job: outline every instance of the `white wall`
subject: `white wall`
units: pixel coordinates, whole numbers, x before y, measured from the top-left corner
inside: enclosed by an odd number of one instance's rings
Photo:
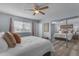
[[[35,36],[39,36],[39,22],[34,22],[34,34]]]
[[[41,21],[39,24],[39,37],[42,37],[43,32],[42,28],[43,28]]]
[[[51,21],[50,21],[47,19],[40,21],[40,26],[39,24],[40,29],[39,32],[39,36],[45,36],[50,38],[51,40]],[[44,23],[49,23],[49,32],[44,32],[44,26],[43,28]]]

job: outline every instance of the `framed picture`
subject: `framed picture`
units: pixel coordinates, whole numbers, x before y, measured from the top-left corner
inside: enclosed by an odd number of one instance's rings
[[[44,23],[44,32],[49,32],[49,23]]]

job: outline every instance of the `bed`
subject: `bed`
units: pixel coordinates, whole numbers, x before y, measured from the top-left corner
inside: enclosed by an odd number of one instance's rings
[[[55,33],[54,36],[55,39],[59,39],[66,40],[66,39],[70,41],[72,39],[73,35],[72,33],[66,33],[68,34],[64,33]]]
[[[18,45],[14,48],[9,48],[5,50],[5,51],[0,53],[0,56],[42,56],[49,52],[51,52],[52,48],[52,45],[50,41],[39,37],[32,36],[29,36],[25,37],[20,38],[22,39],[22,43],[20,44],[16,44]]]
[[[61,25],[60,28],[59,32],[54,34],[54,38],[57,39],[62,39],[67,40],[65,39],[70,40],[71,40],[73,36],[73,24],[69,24],[65,25]]]

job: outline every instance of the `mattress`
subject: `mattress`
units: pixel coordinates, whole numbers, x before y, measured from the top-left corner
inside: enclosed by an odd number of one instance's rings
[[[22,40],[21,44],[16,44],[18,45],[14,48],[10,48],[7,50],[1,53],[0,52],[0,56],[41,56],[47,52],[53,50],[51,49],[52,45],[49,40],[48,40],[41,38],[33,36],[26,36],[28,37],[23,37],[21,38]]]
[[[64,33],[56,33],[55,32],[54,37],[61,38],[68,38],[66,39],[71,40],[73,35],[72,33],[68,33],[66,37],[66,34]]]

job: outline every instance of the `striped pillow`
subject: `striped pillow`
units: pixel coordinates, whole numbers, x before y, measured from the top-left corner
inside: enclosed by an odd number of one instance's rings
[[[21,39],[19,34],[15,33],[12,33],[16,41],[16,43],[20,43],[19,44],[21,43]]]
[[[10,32],[6,32],[3,36],[4,40],[7,42],[8,46],[8,47],[12,48],[16,46],[16,41],[14,37]]]

